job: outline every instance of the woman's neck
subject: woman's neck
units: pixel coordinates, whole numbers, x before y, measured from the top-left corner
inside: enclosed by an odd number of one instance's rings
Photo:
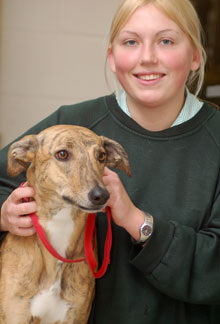
[[[162,105],[146,106],[140,103],[140,104],[136,101],[132,100],[132,98],[127,95],[127,105],[132,119],[136,121],[139,125],[146,129],[150,131],[161,131],[170,127],[171,127],[174,122],[179,114],[184,104],[185,98],[183,94],[177,103],[176,97],[174,102],[169,101],[169,103],[165,103]]]

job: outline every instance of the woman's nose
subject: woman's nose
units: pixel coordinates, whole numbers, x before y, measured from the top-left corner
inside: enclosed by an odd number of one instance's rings
[[[153,45],[147,45],[143,46],[140,57],[140,65],[149,64],[156,64],[157,62],[157,56],[155,48]]]

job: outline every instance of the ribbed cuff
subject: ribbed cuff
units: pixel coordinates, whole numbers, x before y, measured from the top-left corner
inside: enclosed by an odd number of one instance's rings
[[[159,219],[154,218],[154,227],[153,232],[147,243],[141,250],[135,246],[132,247],[131,254],[130,263],[140,270],[146,275],[149,275],[157,265],[158,265],[165,254],[173,238],[175,229],[174,225],[170,222]]]

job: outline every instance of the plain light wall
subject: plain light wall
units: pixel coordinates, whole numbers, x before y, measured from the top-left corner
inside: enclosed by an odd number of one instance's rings
[[[120,4],[121,0],[7,0],[0,0],[0,137],[0,146],[3,147],[33,125],[64,104],[70,104],[108,94],[111,90],[106,85],[104,69],[108,33],[113,15]]]

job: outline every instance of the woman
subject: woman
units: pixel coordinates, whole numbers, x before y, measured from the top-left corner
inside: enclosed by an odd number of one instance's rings
[[[117,12],[112,24],[108,53],[108,59],[112,70],[122,88],[117,94],[103,97],[90,101],[67,107],[63,107],[31,129],[25,134],[36,133],[54,124],[78,124],[89,128],[98,133],[119,141],[127,150],[133,174],[133,178],[129,179],[106,168],[103,180],[110,194],[108,204],[111,208],[113,220],[113,244],[111,258],[111,263],[105,276],[96,282],[96,295],[89,323],[104,324],[118,323],[159,324],[219,323],[220,311],[220,185],[219,177],[220,157],[220,114],[208,104],[198,100],[189,90],[193,86],[198,94],[203,81],[206,56],[200,40],[200,24],[195,11],[188,0],[125,0]],[[8,178],[5,171],[7,147],[1,153],[1,229],[19,235],[32,235],[34,231],[29,217],[19,216],[36,210],[35,202],[22,203],[22,197],[34,195],[32,188],[27,187],[15,189],[24,179],[24,175],[12,180]],[[97,222],[99,246],[103,246],[106,219],[99,215]]]

